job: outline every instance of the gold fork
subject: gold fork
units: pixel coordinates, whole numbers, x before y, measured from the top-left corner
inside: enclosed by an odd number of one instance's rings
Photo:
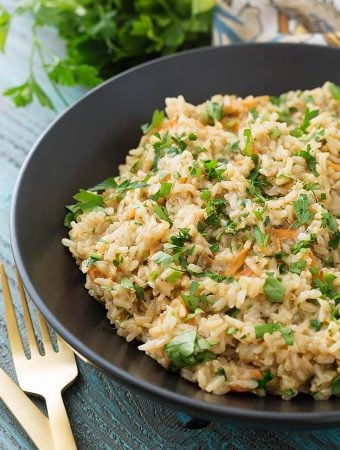
[[[18,288],[22,306],[27,338],[31,355],[30,360],[26,357],[23,345],[23,340],[20,333],[12,299],[4,266],[0,263],[0,270],[8,334],[14,364],[18,380],[20,386],[25,392],[41,396],[45,399],[55,448],[57,450],[72,450],[77,449],[62,397],[62,391],[70,385],[78,375],[78,371],[74,354],[61,338],[57,335],[58,353],[54,349],[46,323],[39,311],[37,313],[44,350],[44,355],[40,354],[25,293],[21,279],[17,270]]]

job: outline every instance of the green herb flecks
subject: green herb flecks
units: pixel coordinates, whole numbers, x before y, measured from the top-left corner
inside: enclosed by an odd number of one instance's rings
[[[281,303],[283,300],[285,294],[285,290],[281,282],[273,275],[268,275],[265,281],[263,289],[267,299],[273,303]]]
[[[311,145],[309,144],[308,143],[307,148],[308,149],[300,151],[299,156],[303,157],[306,161],[308,169],[316,176],[319,176],[319,174],[316,170],[316,158],[312,156],[310,152],[311,150]]]
[[[153,113],[151,123],[146,123],[141,126],[141,128],[144,134],[146,134],[151,131],[160,126],[163,122],[165,118],[165,116],[164,111],[156,109]]]
[[[243,134],[246,139],[245,144],[243,151],[244,155],[250,157],[252,156],[253,152],[253,139],[251,131],[251,129],[245,129]]]
[[[339,375],[332,381],[331,386],[331,391],[333,395],[340,395],[340,375]]]
[[[169,223],[170,227],[172,226],[172,222],[169,216],[168,212],[164,206],[161,206],[157,204],[152,207],[152,210],[160,219]]]
[[[308,108],[305,110],[303,123],[298,127],[293,129],[290,133],[292,136],[296,137],[300,137],[307,132],[311,122],[311,120],[318,116],[319,112],[319,109],[311,110]]]
[[[94,252],[93,252],[89,254],[89,258],[87,259],[86,266],[89,267],[96,263],[96,262],[101,260],[102,259],[102,255],[98,253]]]
[[[156,201],[160,198],[166,198],[169,194],[172,188],[173,184],[168,182],[162,182],[160,188],[155,194],[154,193],[151,197],[152,200]]]
[[[181,295],[181,297],[184,302],[188,308],[190,312],[194,312],[200,305],[202,303],[207,303],[207,297],[204,295],[198,295],[196,294],[199,287],[199,283],[196,281],[192,281],[190,288],[190,294],[188,295]]]
[[[302,271],[306,268],[307,263],[303,260],[299,260],[290,264],[288,270],[293,273],[299,274],[300,275]]]
[[[255,325],[254,327],[255,331],[255,335],[257,339],[261,339],[267,333],[271,334],[276,331],[280,332],[282,337],[287,345],[293,345],[294,341],[294,331],[289,328],[284,327],[281,323],[277,322],[275,323],[270,323]]]
[[[207,104],[206,108],[206,112],[209,123],[215,124],[218,122],[220,122],[223,116],[223,104],[221,103],[214,102],[208,101]]]
[[[199,336],[196,330],[185,332],[178,335],[165,345],[164,349],[173,367],[177,369],[188,367],[210,360],[215,359],[216,355],[210,351],[211,345],[207,340]]]
[[[329,90],[333,99],[340,101],[340,86],[337,85],[333,83],[330,83],[329,86]]]
[[[322,326],[322,324],[319,320],[315,319],[311,319],[310,322],[311,329],[312,328],[316,331],[320,331]]]
[[[98,194],[82,189],[73,197],[77,202],[76,204],[70,205],[66,205],[65,207],[69,212],[65,216],[64,225],[70,228],[72,220],[73,222],[79,214],[89,212],[99,207],[103,207],[104,204],[102,196]]]
[[[266,386],[273,378],[272,374],[268,371],[266,371],[262,373],[262,379],[258,380],[258,386],[256,386],[260,389],[266,389]]]
[[[129,278],[125,277],[124,276],[121,280],[121,286],[127,289],[134,291],[139,298],[144,299],[144,289],[140,286],[136,284],[133,283]]]
[[[215,160],[207,160],[205,161],[204,162],[204,166],[207,176],[209,180],[215,180],[218,182],[222,180],[222,176],[225,171],[227,167],[226,163],[220,163],[219,161]]]
[[[292,202],[297,219],[297,221],[294,225],[294,229],[302,225],[306,224],[311,220],[312,216],[311,212],[310,211],[310,203],[308,197],[304,194],[300,194],[299,198],[295,201]]]
[[[268,242],[269,237],[270,236],[264,233],[263,233],[259,227],[260,226],[255,225],[253,228],[254,235],[257,245],[262,246],[266,246]]]

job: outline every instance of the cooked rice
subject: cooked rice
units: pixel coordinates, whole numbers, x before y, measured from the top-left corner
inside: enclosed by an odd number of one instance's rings
[[[197,106],[187,103],[182,96],[166,99],[166,118],[160,117],[142,138],[138,147],[130,151],[115,180],[118,185],[127,180],[141,182],[140,188],[126,183],[117,189],[112,179],[107,181],[108,190],[97,188],[102,206],[84,205],[74,208],[69,238],[62,239],[86,276],[86,287],[91,295],[105,305],[109,319],[127,341],[138,340],[144,343],[138,347],[167,368],[180,368],[181,375],[208,392],[224,394],[230,391],[249,392],[262,396],[267,392],[289,399],[300,392],[309,393],[318,401],[340,393],[340,346],[339,319],[340,255],[337,246],[339,240],[340,188],[340,91],[330,82],[322,87],[307,91],[293,91],[276,98],[265,96],[240,98],[233,95],[214,95],[210,101]]]

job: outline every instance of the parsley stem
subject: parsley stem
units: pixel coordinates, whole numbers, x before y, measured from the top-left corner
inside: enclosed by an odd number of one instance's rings
[[[36,49],[37,50],[41,64],[43,68],[45,73],[49,80],[52,87],[64,105],[68,108],[69,104],[68,102],[61,92],[55,81],[50,78],[47,69],[48,65],[45,59],[44,54],[44,50],[46,54],[47,52],[38,37],[36,33],[36,26],[34,26],[32,30],[33,40],[33,45],[34,53]],[[31,74],[33,71],[33,56],[32,58],[32,62],[30,58],[30,68]],[[48,51],[49,56],[53,59],[57,58],[52,53]]]

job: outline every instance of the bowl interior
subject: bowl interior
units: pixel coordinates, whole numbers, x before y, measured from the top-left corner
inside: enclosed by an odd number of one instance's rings
[[[198,103],[217,93],[235,93],[241,95],[279,94],[290,89],[303,89],[315,87],[329,80],[340,83],[340,50],[314,46],[274,45],[248,45],[203,49],[187,52],[146,64],[114,78],[93,91],[60,117],[39,140],[30,154],[19,177],[12,208],[11,235],[15,258],[28,292],[51,324],[76,350],[105,371],[133,386],[204,416],[249,421],[261,421],[267,418],[282,424],[294,421],[295,425],[331,425],[340,419],[340,398],[318,403],[304,396],[287,403],[275,397],[259,398],[248,395],[215,396],[201,391],[194,385],[163,369],[151,359],[116,335],[108,323],[104,309],[89,297],[83,285],[84,279],[67,250],[59,243],[68,231],[63,227],[64,205],[72,203],[72,197],[81,187],[86,188],[117,172],[117,165],[123,161],[128,150],[136,146],[141,135],[140,124],[148,121],[154,109],[164,107],[164,97],[183,94],[188,101]]]

